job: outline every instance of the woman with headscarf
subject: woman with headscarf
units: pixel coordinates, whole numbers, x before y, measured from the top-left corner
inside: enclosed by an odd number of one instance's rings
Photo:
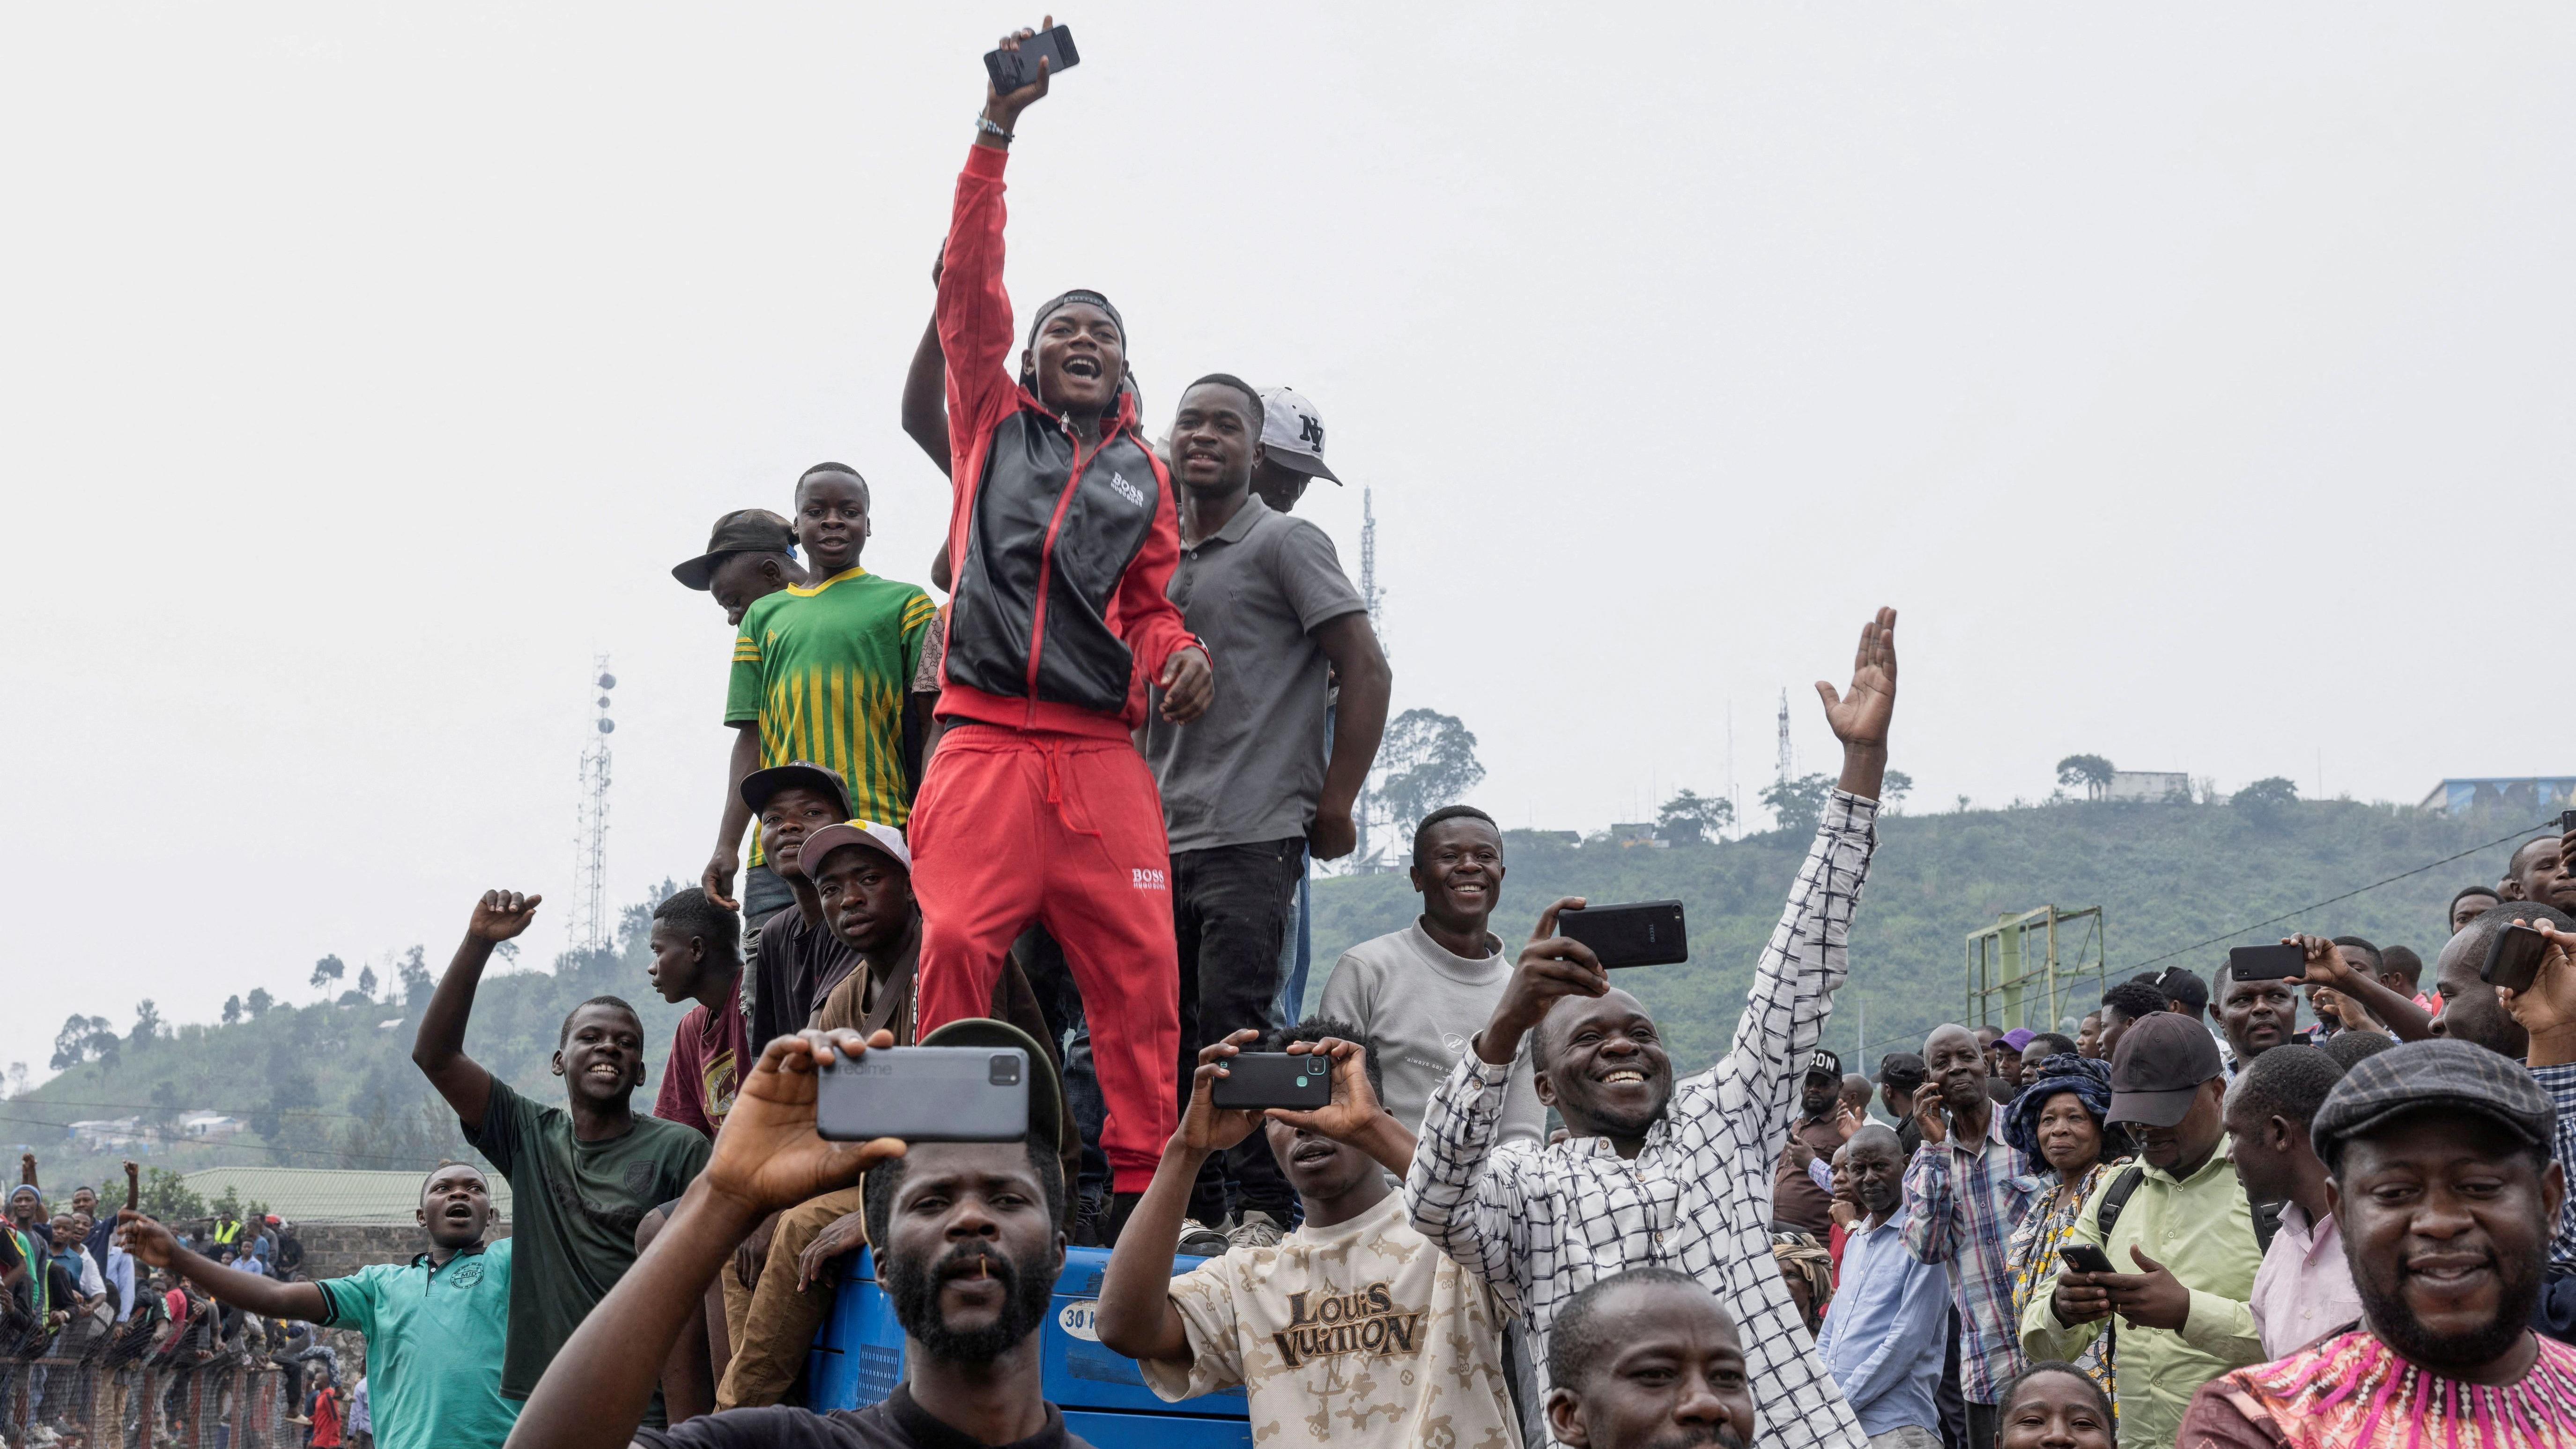
[[[2059,1249],[2076,1225],[2083,1204],[2104,1178],[2126,1164],[2133,1150],[2124,1132],[2106,1121],[2112,1092],[2108,1064],[2069,1053],[2045,1057],[2031,1081],[2004,1110],[2005,1137],[2034,1167],[2050,1169],[2058,1181],[2032,1203],[2008,1240],[2015,1322],[2056,1263]],[[2078,1357],[2076,1365],[2108,1395],[2114,1395],[2114,1324]]]

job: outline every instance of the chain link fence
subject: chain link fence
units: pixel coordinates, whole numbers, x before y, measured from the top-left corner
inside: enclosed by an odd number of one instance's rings
[[[49,1336],[40,1351],[0,1355],[0,1449],[298,1449],[306,1443],[308,1427],[295,1421],[304,1392],[337,1377],[337,1359],[326,1349],[307,1350],[298,1361],[279,1362],[238,1344],[200,1347],[204,1339],[188,1333],[158,1342],[148,1326],[133,1332]]]

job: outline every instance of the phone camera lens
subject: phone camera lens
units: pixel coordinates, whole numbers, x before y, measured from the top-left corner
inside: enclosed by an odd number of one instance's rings
[[[1008,1086],[1017,1084],[1021,1078],[1021,1061],[1016,1055],[997,1054],[989,1059],[988,1081],[994,1086]]]

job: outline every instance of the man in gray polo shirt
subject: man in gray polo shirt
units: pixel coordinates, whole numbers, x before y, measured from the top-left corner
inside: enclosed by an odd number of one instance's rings
[[[1383,733],[1391,676],[1364,610],[1327,537],[1311,523],[1272,511],[1250,491],[1265,416],[1260,396],[1237,378],[1213,374],[1184,390],[1170,438],[1171,470],[1177,487],[1182,556],[1166,592],[1222,664],[1225,679],[1207,713],[1183,727],[1149,711],[1145,751],[1160,783],[1172,861],[1171,885],[1180,966],[1182,1079],[1192,1075],[1199,1050],[1241,1028],[1269,1031],[1282,949],[1307,851],[1322,860],[1347,855],[1356,845],[1352,810]],[[1229,1183],[1241,1209],[1233,1241],[1266,1247],[1284,1232],[1295,1196],[1262,1140],[1250,1138],[1202,1171],[1191,1216],[1211,1225],[1227,1217]],[[1337,722],[1327,746],[1327,668],[1341,680]]]

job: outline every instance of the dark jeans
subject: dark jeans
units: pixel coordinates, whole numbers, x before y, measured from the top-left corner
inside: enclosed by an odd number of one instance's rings
[[[1247,1027],[1268,1035],[1279,991],[1282,945],[1293,926],[1295,884],[1304,872],[1304,839],[1298,838],[1173,853],[1171,881],[1179,962],[1181,1049],[1179,1087],[1184,1110],[1199,1050]],[[1256,1133],[1203,1167],[1191,1200],[1191,1216],[1210,1225],[1226,1217],[1229,1207],[1267,1212],[1284,1227],[1291,1222],[1296,1198],[1270,1151],[1265,1133]]]
[[[1961,1326],[1958,1314],[1954,1306],[1947,1316],[1947,1341],[1942,1380],[1936,1392],[1936,1403],[1945,1449],[1968,1449],[1970,1442],[1968,1415],[1961,1385]]]

